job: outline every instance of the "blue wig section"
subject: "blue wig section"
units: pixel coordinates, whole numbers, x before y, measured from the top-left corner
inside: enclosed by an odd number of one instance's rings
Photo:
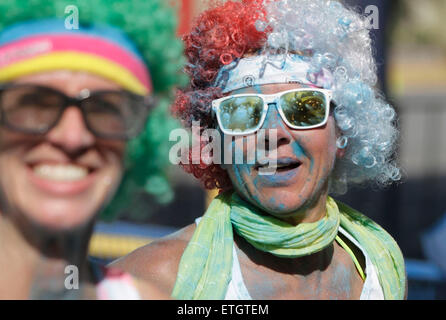
[[[69,34],[86,35],[107,40],[127,50],[141,60],[143,60],[142,56],[133,43],[121,30],[110,26],[97,25],[93,24],[86,26],[79,26],[79,29],[67,29],[65,25],[65,20],[63,19],[51,18],[53,19],[32,20],[15,24],[7,28],[0,32],[0,46],[32,36],[46,35]]]

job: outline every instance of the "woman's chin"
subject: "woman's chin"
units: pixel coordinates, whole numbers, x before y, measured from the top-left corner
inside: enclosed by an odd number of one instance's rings
[[[85,203],[81,204],[72,204],[74,203],[65,204],[61,202],[57,203],[52,202],[48,203],[41,202],[37,208],[28,208],[21,210],[23,215],[34,224],[42,228],[60,231],[71,229],[75,229],[84,225],[85,225],[94,218],[98,209],[87,207]]]
[[[288,190],[279,190],[275,189],[270,192],[266,192],[259,196],[257,198],[254,202],[255,205],[268,213],[275,216],[287,216],[297,211],[305,204],[305,200],[307,197],[302,196],[298,193],[293,190],[293,192],[289,192]]]
[[[298,211],[300,207],[294,207],[296,206],[291,207],[287,207],[283,206],[275,207],[269,206],[271,207],[265,207],[263,210],[270,215],[276,218],[283,220],[287,219],[294,216],[297,211]]]

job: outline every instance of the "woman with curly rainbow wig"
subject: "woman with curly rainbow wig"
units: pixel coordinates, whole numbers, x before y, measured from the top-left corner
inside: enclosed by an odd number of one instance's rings
[[[337,1],[321,0],[283,0],[273,1],[245,0],[240,2],[230,1],[212,7],[199,16],[189,34],[184,37],[187,64],[186,69],[191,78],[190,89],[179,94],[172,110],[188,128],[199,124],[202,140],[196,145],[203,151],[210,146],[204,134],[215,128],[223,137],[214,134],[212,142],[224,145],[220,162],[202,156],[200,161],[194,161],[195,148],[189,152],[190,159],[181,164],[209,189],[218,188],[221,192],[212,202],[203,217],[173,236],[156,242],[134,252],[121,261],[119,265],[157,283],[176,299],[403,299],[407,291],[403,257],[393,238],[378,225],[360,213],[328,195],[345,192],[348,184],[371,182],[383,186],[399,179],[399,171],[392,158],[397,131],[394,126],[395,112],[376,89],[376,68],[366,19]],[[263,138],[264,146],[257,145],[254,162],[246,160],[251,151],[249,143],[251,137]],[[156,264],[143,264],[156,258]],[[241,154],[243,161],[236,161]]]
[[[169,114],[168,107],[173,97],[172,90],[176,85],[185,85],[187,77],[181,71],[184,65],[183,44],[176,37],[176,19],[174,10],[161,0],[97,0],[93,1],[75,0],[44,1],[0,0],[0,243],[2,247],[0,283],[0,298],[14,299],[37,298],[67,298],[134,299],[144,297],[159,297],[154,287],[125,273],[110,268],[102,269],[86,261],[87,249],[95,221],[101,211],[109,219],[125,204],[138,187],[154,194],[162,201],[169,200],[169,189],[165,176],[168,133],[178,123]]]

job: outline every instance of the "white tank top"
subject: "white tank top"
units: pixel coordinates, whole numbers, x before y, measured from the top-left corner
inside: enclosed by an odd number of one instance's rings
[[[375,267],[372,263],[367,253],[354,238],[341,227],[339,227],[339,232],[347,238],[356,246],[360,249],[364,256],[366,261],[366,266],[364,272],[366,277],[361,294],[360,300],[384,300],[384,296],[383,291],[379,282],[378,275]],[[232,277],[225,296],[225,300],[253,300],[250,295],[244,282],[235,246],[233,244],[233,254]],[[197,226],[201,218],[201,217],[195,220]]]

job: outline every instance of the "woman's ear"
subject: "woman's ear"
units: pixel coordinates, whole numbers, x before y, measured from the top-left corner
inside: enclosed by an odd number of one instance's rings
[[[342,159],[345,156],[346,150],[345,148],[340,148],[338,147],[336,152],[336,156],[338,159]]]
[[[338,159],[342,159],[345,156],[347,144],[348,144],[348,138],[344,136],[341,135],[340,137],[339,135],[336,141],[337,150],[336,152],[336,156]]]

